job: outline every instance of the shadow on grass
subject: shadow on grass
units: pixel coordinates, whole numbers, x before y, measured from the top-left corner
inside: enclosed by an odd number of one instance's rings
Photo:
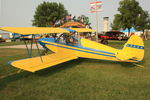
[[[138,67],[134,64],[137,64],[143,66],[145,62],[145,60],[144,60],[141,62],[133,63],[135,62],[121,62],[117,61],[119,62],[115,61],[103,60],[95,59],[81,58],[85,61],[83,62],[93,63],[105,65],[107,66],[108,65],[112,65],[109,67],[114,66],[121,65],[119,66],[129,68]]]
[[[54,74],[58,72],[72,68],[78,65],[83,62],[84,62],[84,59],[80,58],[66,62],[62,63],[63,64],[59,64],[55,66],[41,70],[36,72],[35,74],[41,76],[48,76]]]
[[[46,77],[44,76],[49,76],[64,70],[68,70],[66,69],[74,67],[84,61],[84,59],[79,59],[81,58],[77,59],[63,63],[52,67],[41,70],[34,73],[29,72],[25,71],[18,74],[17,73],[6,77],[1,79],[0,80],[0,90],[4,89],[8,84],[12,84],[10,83],[12,82],[23,79],[24,78],[26,78],[34,75],[36,79],[36,75],[38,78],[38,76],[42,76]]]
[[[28,77],[33,73],[26,72],[22,72],[18,74],[17,73],[6,77],[1,79],[0,80],[0,90],[1,90],[7,86],[7,84],[12,84],[10,83],[21,79],[27,77]]]

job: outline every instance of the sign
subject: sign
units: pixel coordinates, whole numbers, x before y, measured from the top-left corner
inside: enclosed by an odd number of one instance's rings
[[[98,12],[102,11],[101,6],[102,8],[102,1],[97,1],[95,2],[91,2],[90,5],[91,6],[90,11],[92,13]]]

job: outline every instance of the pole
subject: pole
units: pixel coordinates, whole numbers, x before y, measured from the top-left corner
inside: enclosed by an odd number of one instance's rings
[[[96,40],[98,43],[98,13],[96,11]]]
[[[98,43],[98,15],[97,6],[97,2],[96,5],[95,4],[96,8],[96,40]],[[94,1],[96,2],[98,1],[96,0]]]

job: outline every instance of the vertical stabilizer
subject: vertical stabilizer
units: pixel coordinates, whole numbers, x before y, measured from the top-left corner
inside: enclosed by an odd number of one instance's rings
[[[120,60],[124,61],[127,60],[132,59],[136,61],[141,61],[143,59],[144,55],[144,44],[142,38],[136,35],[132,35],[125,45],[124,45],[123,49],[118,52],[117,51],[116,57]]]

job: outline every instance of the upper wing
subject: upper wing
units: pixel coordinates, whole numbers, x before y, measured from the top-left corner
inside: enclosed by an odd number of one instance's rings
[[[23,35],[30,34],[35,34],[50,33],[69,33],[69,31],[62,28],[58,28],[46,27],[3,27],[1,28],[0,29],[0,30],[7,31],[9,32],[23,34]]]
[[[63,54],[62,56],[62,53],[53,53],[53,54],[45,56],[42,56],[43,61],[42,63],[40,57],[29,58],[27,59],[20,60],[14,61],[10,63],[11,65],[20,69],[26,70],[32,72],[33,72],[43,69],[59,64],[70,60],[76,59],[78,57],[71,55],[66,54],[68,55]]]
[[[30,34],[35,34],[50,33],[66,33],[73,32],[71,30],[75,30],[73,31],[80,32],[95,32],[95,30],[86,28],[69,28],[71,29],[70,31],[69,29],[65,28],[60,28],[46,27],[1,27],[0,30],[6,31],[14,33],[17,33],[25,35]]]

